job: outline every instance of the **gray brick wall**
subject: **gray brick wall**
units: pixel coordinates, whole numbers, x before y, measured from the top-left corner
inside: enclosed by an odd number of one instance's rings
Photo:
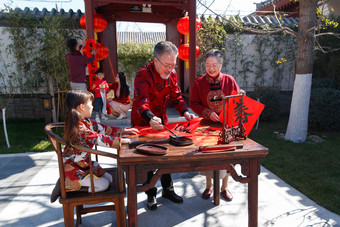
[[[27,95],[19,96],[21,95],[17,95],[11,98],[6,109],[6,117],[7,119],[12,118],[33,119],[45,118],[44,117],[44,112],[40,95],[36,95],[32,96],[31,95]],[[0,119],[2,119],[2,115],[1,113]]]

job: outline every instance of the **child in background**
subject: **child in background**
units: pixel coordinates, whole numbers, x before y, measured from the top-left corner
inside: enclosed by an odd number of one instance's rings
[[[130,108],[130,99],[129,95],[130,95],[129,87],[126,82],[126,77],[124,73],[120,72],[116,79],[115,83],[110,87],[114,90],[115,98],[112,99],[108,99],[111,110],[111,114],[117,118],[118,119],[128,118],[127,117],[127,113]]]
[[[107,104],[106,95],[107,90],[108,92],[109,87],[105,79],[104,80],[104,75],[103,71],[99,69],[99,70],[96,71],[96,80],[94,81],[92,89],[95,93],[94,108],[95,115],[95,119],[99,124],[100,120],[100,119],[107,120],[109,119],[103,114],[107,114],[106,109],[106,102]]]
[[[87,186],[89,194],[91,192],[89,172],[89,153],[77,150],[72,147],[72,145],[81,145],[85,147],[91,148],[95,145],[99,145],[114,148],[118,148],[120,143],[130,143],[130,139],[124,138],[119,138],[121,133],[135,134],[139,131],[133,128],[129,129],[123,129],[116,127],[102,125],[88,119],[91,116],[93,107],[92,105],[93,95],[90,91],[77,90],[69,92],[66,97],[65,120],[64,138],[67,144],[66,145],[63,154],[63,159],[65,170],[65,183],[67,191],[72,191],[79,190],[81,186]],[[95,191],[97,192],[106,190],[112,180],[112,176],[104,171],[97,162],[93,162],[94,181]]]

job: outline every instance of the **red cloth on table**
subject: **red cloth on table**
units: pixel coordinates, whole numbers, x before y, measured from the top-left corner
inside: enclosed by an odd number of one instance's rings
[[[167,125],[168,128],[176,133],[177,135],[182,136],[190,137],[198,147],[199,146],[217,145],[218,137],[222,127],[216,127],[206,126],[202,125],[202,118],[194,118],[193,120],[184,122],[175,122]],[[165,129],[161,130],[155,130],[150,127],[152,126],[135,126],[139,131],[138,136],[159,137],[168,137],[172,135],[169,131]]]
[[[190,137],[194,135],[198,126],[200,125],[200,118],[195,118],[190,121],[182,122],[175,122],[167,125],[167,128],[168,128],[176,133],[177,135]],[[160,130],[151,129],[153,128],[150,126],[133,126],[139,130],[138,135],[141,136],[148,136],[153,137],[151,136],[162,137],[167,137],[173,134],[168,131],[166,129]]]

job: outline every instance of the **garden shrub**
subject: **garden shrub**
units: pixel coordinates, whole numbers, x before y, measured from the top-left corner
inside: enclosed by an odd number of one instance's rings
[[[118,62],[119,72],[124,72],[126,76],[129,83],[132,83],[136,74],[136,72],[140,70],[143,66],[147,64],[151,61],[153,60],[153,54],[154,44],[150,44],[144,43],[140,44],[136,43],[126,43],[124,44],[118,44]]]
[[[340,131],[340,110],[339,105],[340,107],[340,90],[332,88],[315,88],[317,89],[312,89],[311,94],[309,114],[309,127],[319,130],[336,131]]]
[[[331,79],[325,78],[313,78],[312,83],[312,89],[322,88],[326,88],[339,89],[340,87],[336,82],[336,81]]]
[[[279,91],[273,89],[269,87],[256,87],[254,91],[254,92],[249,93],[249,97],[253,98],[255,100],[259,99],[261,103],[265,105],[265,107],[263,111],[260,116],[260,120],[268,121],[276,119],[279,115],[280,108],[279,105],[280,98]]]

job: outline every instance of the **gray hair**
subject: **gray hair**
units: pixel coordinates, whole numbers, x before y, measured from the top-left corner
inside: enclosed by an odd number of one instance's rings
[[[205,56],[205,60],[209,57],[217,57],[218,59],[220,64],[224,63],[223,62],[223,56],[221,51],[214,49],[209,51],[208,51]]]
[[[169,41],[162,41],[158,43],[157,43],[155,47],[154,46],[154,50],[153,54],[155,58],[159,58],[165,53],[167,53],[173,56],[177,56],[178,54],[178,50],[176,46],[172,43]]]

